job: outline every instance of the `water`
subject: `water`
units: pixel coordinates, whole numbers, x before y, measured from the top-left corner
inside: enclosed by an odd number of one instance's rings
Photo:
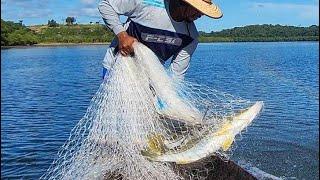
[[[238,162],[252,165],[275,176],[300,179],[319,179],[319,89],[319,60],[319,43],[309,42],[291,42],[289,43],[230,43],[200,44],[193,56],[187,78],[207,84],[215,88],[250,100],[264,100],[265,108],[262,114],[236,144],[232,153],[232,159]],[[107,45],[92,46],[39,47],[20,49],[11,49],[1,50],[1,179],[38,179],[51,163],[58,150],[68,137],[71,129],[84,114],[91,98],[97,90],[101,80],[101,64]]]

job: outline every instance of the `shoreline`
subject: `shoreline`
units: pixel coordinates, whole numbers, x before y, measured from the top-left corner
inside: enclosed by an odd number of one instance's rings
[[[69,46],[76,45],[108,45],[111,43],[109,42],[99,42],[97,43],[42,43],[31,45],[32,46],[67,46],[71,45]]]
[[[65,46],[73,46],[90,45],[108,45],[111,43],[109,42],[105,42],[103,43],[42,43],[31,45],[24,45],[8,46],[1,46],[1,49],[19,48],[23,48],[38,47],[48,47]]]
[[[100,42],[98,43],[42,43],[31,45],[25,45],[7,46],[1,46],[1,49],[20,48],[40,47],[48,47],[67,46],[73,46],[92,45],[110,45],[110,42]],[[320,42],[318,41],[243,41],[239,42],[229,41],[217,41],[215,42],[199,42],[199,44],[203,44],[220,43],[278,43],[282,43],[299,42]]]

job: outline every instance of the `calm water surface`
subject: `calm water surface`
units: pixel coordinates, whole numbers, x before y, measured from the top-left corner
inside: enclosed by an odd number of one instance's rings
[[[230,43],[200,44],[193,57],[187,78],[207,84],[216,89],[254,101],[262,99],[265,103],[265,108],[262,114],[242,136],[237,142],[231,157],[235,162],[248,163],[276,176],[300,179],[319,179],[319,77],[319,44],[310,42],[288,43]],[[1,179],[37,179],[43,174],[55,157],[58,150],[68,137],[72,127],[77,123],[84,114],[91,98],[95,93],[101,81],[101,64],[107,45],[94,46],[37,47],[33,48],[1,50]]]

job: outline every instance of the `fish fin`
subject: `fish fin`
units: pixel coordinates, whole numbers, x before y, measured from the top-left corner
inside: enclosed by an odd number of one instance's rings
[[[222,147],[223,151],[227,151],[231,146],[234,140],[234,136],[232,135],[228,135],[228,138],[223,142]]]

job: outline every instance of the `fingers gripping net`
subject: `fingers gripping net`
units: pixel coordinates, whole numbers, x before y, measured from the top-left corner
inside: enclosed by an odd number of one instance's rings
[[[182,80],[177,80],[170,77],[152,51],[141,44],[134,43],[135,57],[123,57],[119,54],[108,78],[104,80],[91,102],[85,115],[73,129],[68,140],[60,150],[57,158],[41,179],[151,179],[201,179],[206,178],[214,167],[206,157],[218,152],[222,153],[230,147],[236,134],[240,133],[254,118],[248,115],[247,111],[257,115],[260,110],[262,103],[258,107],[243,111],[254,103],[252,103],[212,89],[205,86]],[[232,123],[236,120],[251,119],[246,123]]]

